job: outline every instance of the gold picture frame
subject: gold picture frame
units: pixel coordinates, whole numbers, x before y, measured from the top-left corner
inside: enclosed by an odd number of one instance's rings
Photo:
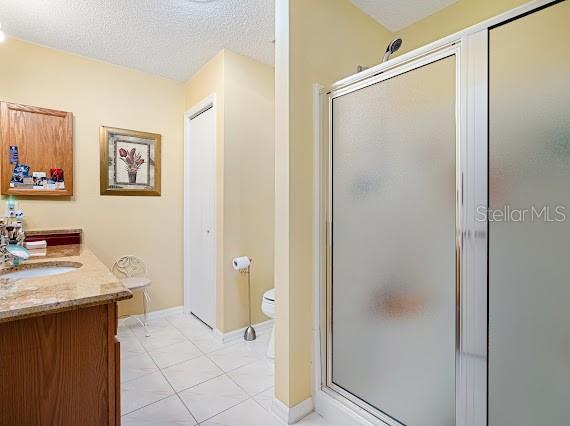
[[[103,126],[100,127],[100,195],[148,196],[161,196],[161,135],[153,133]]]

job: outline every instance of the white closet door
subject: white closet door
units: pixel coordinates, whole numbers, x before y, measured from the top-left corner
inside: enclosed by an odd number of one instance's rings
[[[190,168],[188,185],[190,190],[189,207],[189,233],[190,245],[188,264],[189,262],[190,295],[190,308],[192,313],[212,328],[215,328],[216,306],[216,282],[215,269],[216,261],[215,224],[215,125],[215,110],[210,108],[190,120],[189,137]]]

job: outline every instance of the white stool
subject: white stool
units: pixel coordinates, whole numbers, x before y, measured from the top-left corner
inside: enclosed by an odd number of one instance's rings
[[[148,323],[147,319],[148,307],[150,304],[150,297],[147,289],[151,286],[151,281],[148,275],[148,269],[144,261],[138,257],[129,255],[130,256],[124,256],[117,260],[112,266],[111,271],[116,277],[120,279],[124,286],[133,292],[141,291],[143,295],[143,322],[137,317],[135,317],[144,328],[146,337],[150,336],[148,329]]]

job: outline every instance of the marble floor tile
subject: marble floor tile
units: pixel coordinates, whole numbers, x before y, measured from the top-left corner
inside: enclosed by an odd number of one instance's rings
[[[332,426],[332,424],[328,422],[316,412],[314,412],[299,421],[299,422],[295,423],[295,425],[304,426]]]
[[[152,333],[149,337],[145,337],[144,334],[141,336],[137,336],[138,340],[145,348],[147,350],[161,349],[171,345],[188,341],[188,339],[181,334],[178,330],[174,329],[166,329],[161,331]]]
[[[172,325],[164,318],[160,318],[160,319],[149,321],[147,327],[148,331],[151,335],[158,332],[170,330],[172,329]],[[142,324],[132,318],[127,326],[131,331],[131,332],[137,336],[143,337],[146,333],[144,328]]]
[[[123,425],[179,425],[194,426],[198,422],[204,425],[273,426],[282,424],[271,411],[273,399],[274,361],[266,358],[269,330],[258,332],[256,341],[245,342],[240,338],[225,343],[207,326],[191,315],[177,314],[149,321],[151,337],[146,337],[143,327],[132,317],[120,320],[118,335],[121,345],[122,400],[121,405]],[[324,420],[317,415],[312,415],[298,423],[307,426],[325,426]]]
[[[265,410],[252,399],[250,399],[242,403],[223,412],[201,424],[204,426],[282,426],[282,424],[276,417]]]
[[[178,363],[202,356],[202,353],[194,344],[187,340],[158,348],[149,349],[148,352],[152,358],[160,368],[165,368]]]
[[[208,354],[208,357],[218,365],[223,370],[227,372],[262,359],[265,356],[257,352],[254,347],[245,342],[242,342],[228,346]]]
[[[141,354],[131,356],[123,360],[121,367],[121,382],[123,383],[149,374],[158,370],[157,366],[151,357],[146,352]]]
[[[258,394],[272,387],[274,383],[274,364],[272,360],[264,359],[266,360],[260,360],[228,372],[227,375],[251,396]]]
[[[175,394],[173,389],[159,370],[150,374],[121,384],[121,410],[122,414],[126,414],[169,396]]]
[[[146,353],[145,349],[140,342],[133,334],[129,335],[118,336],[120,343],[120,354],[122,360],[132,356],[134,356]]]
[[[184,335],[204,353],[209,353],[218,350],[222,349],[225,347],[230,346],[230,344],[224,344],[221,339],[217,336],[211,331],[197,335],[193,335],[189,334],[184,331],[181,331]]]
[[[212,332],[212,329],[196,318],[194,316],[186,314],[182,314],[166,318],[173,326],[184,334],[189,338],[193,336],[199,336],[199,335]]]
[[[198,423],[180,400],[177,395],[173,395],[152,404],[148,405],[122,417],[122,425],[127,426],[193,426]]]
[[[254,398],[265,410],[270,412],[274,397],[274,388],[272,384],[272,387],[254,396]]]
[[[188,389],[180,393],[180,396],[188,408],[199,423],[247,399],[248,395],[238,386],[231,380],[227,376],[223,375]]]
[[[162,370],[173,388],[178,392],[186,389],[221,375],[223,372],[209,359],[205,355],[197,358],[168,367]]]
[[[243,342],[249,349],[251,351],[257,354],[263,358],[267,358],[267,351],[270,337],[270,333],[266,332],[262,334],[258,334],[257,339],[253,341],[249,342]]]

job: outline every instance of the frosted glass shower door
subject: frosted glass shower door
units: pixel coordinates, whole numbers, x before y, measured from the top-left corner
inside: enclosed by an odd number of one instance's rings
[[[489,198],[491,211],[489,227],[489,426],[565,426],[570,424],[570,102],[570,2],[566,0],[490,30],[489,35]]]
[[[329,368],[330,386],[357,402],[363,403],[391,423],[412,426],[454,426],[455,420],[456,259],[455,237],[456,201],[456,61],[453,55],[332,99],[332,142],[331,153],[332,239],[330,275],[330,301],[331,339]]]

